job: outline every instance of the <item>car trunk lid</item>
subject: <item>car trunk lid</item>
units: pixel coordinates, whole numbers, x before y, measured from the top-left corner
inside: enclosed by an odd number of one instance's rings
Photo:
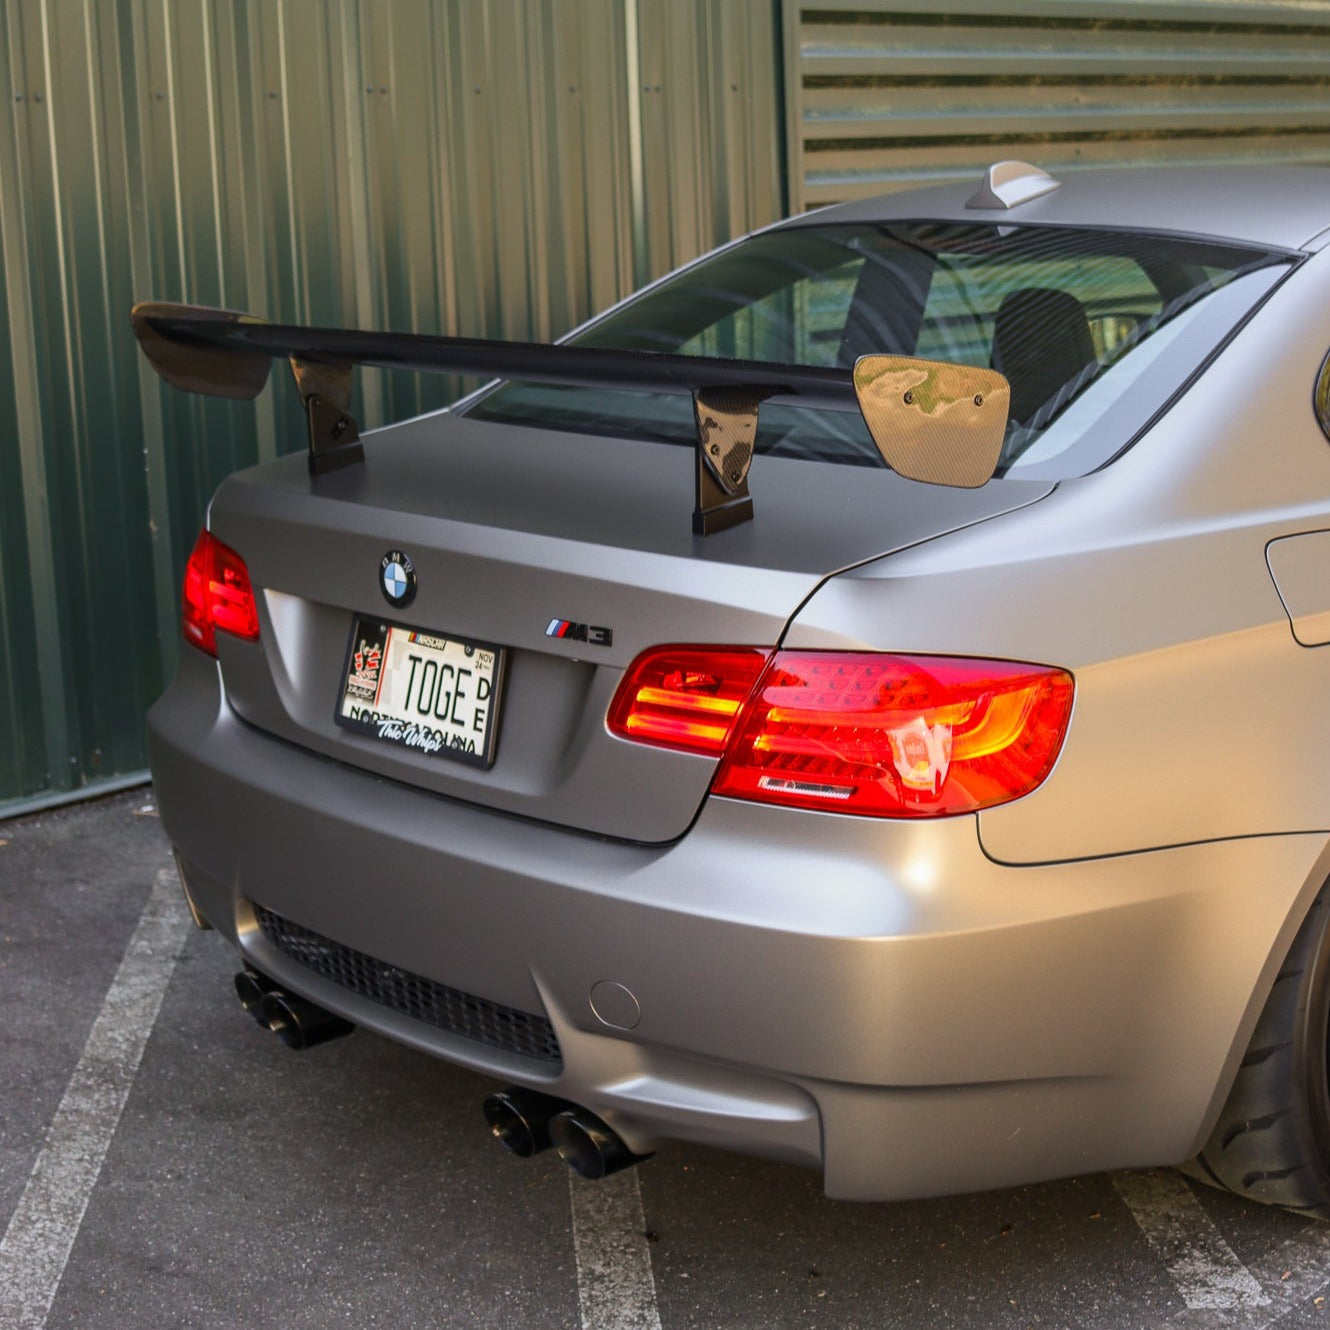
[[[238,473],[223,484],[210,509],[210,529],[244,558],[259,598],[262,635],[258,644],[220,637],[221,670],[230,704],[248,723],[333,759],[437,794],[583,831],[649,843],[677,838],[693,819],[714,774],[714,759],[635,744],[609,735],[604,719],[623,669],[645,647],[674,642],[776,646],[790,617],[819,584],[840,570],[1035,501],[1051,490],[1047,482],[995,481],[972,492],[919,484],[878,469],[760,456],[753,467],[754,520],[705,539],[691,533],[693,458],[688,450],[663,444],[472,421],[444,412],[367,436],[365,464],[311,478],[301,455]],[[395,624],[502,648],[506,659],[495,714],[496,740],[492,766],[402,746],[336,724],[356,622]],[[393,550],[407,554],[417,578],[416,596],[405,608],[392,608],[381,589],[382,561]]]

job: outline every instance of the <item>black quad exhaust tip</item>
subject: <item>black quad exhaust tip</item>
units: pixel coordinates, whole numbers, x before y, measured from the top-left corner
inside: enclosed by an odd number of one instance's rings
[[[587,1179],[600,1179],[632,1166],[649,1156],[635,1154],[612,1129],[594,1114],[584,1108],[574,1107],[552,1117],[548,1128],[551,1139],[561,1158],[574,1172]]]
[[[352,1023],[295,994],[290,994],[274,988],[264,994],[260,1006],[262,1022],[290,1049],[304,1050],[350,1034],[355,1028]]]
[[[261,1011],[262,1000],[265,994],[276,989],[277,985],[265,975],[248,967],[234,975],[234,984],[237,995],[244,1010],[266,1029],[268,1024]]]
[[[351,1033],[355,1028],[353,1024],[296,995],[286,993],[266,975],[248,967],[234,975],[235,989],[243,1008],[262,1026],[276,1034],[286,1046],[297,1050],[309,1048]]]
[[[566,1101],[521,1087],[511,1086],[506,1089],[486,1096],[482,1106],[485,1118],[495,1139],[518,1157],[527,1158],[547,1149],[552,1145],[548,1128],[551,1117],[575,1107]]]

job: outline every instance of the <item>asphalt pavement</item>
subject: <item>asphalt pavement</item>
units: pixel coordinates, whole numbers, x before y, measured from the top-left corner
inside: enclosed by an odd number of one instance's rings
[[[578,1180],[551,1154],[520,1162],[490,1140],[478,1107],[492,1083],[364,1032],[303,1053],[292,1053],[241,1012],[230,982],[237,965],[226,944],[189,924],[148,787],[0,825],[0,1330],[202,1327],[505,1327],[616,1330],[804,1327],[1216,1327],[1233,1330],[1330,1325],[1330,1227],[1213,1192],[1169,1170],[1091,1176],[1010,1191],[888,1206],[827,1202],[813,1172],[686,1145],[670,1145],[641,1166],[600,1184]]]

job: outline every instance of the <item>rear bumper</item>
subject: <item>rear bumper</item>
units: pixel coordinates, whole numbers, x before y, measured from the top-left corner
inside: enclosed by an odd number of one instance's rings
[[[1202,1139],[1305,902],[1321,880],[1324,835],[1252,838],[1069,864],[1014,869],[985,858],[971,818],[915,826],[710,801],[682,840],[654,848],[616,843],[491,813],[377,779],[265,736],[237,720],[223,701],[213,662],[186,650],[177,679],[149,716],[150,750],[163,823],[183,860],[194,904],[262,968],[294,990],[358,1023],[474,1069],[546,1090],[597,1111],[639,1152],[667,1136],[802,1162],[822,1169],[829,1196],[882,1200],[981,1189],[1101,1169],[1179,1161]],[[339,987],[274,948],[255,924],[254,903],[386,964],[492,1002],[547,1017],[558,1037],[563,1066],[540,1063],[421,1023]]]

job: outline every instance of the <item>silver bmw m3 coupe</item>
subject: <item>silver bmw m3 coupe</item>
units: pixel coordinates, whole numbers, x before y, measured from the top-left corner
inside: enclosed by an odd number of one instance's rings
[[[1129,1166],[1181,1163],[1231,1191],[1330,1217],[1330,251],[1330,172],[1303,168],[1083,172],[1061,180],[1007,161],[975,180],[831,208],[778,224],[687,265],[551,347],[275,324],[231,312],[149,302],[134,309],[135,333],[162,377],[180,388],[242,398],[260,391],[275,356],[291,360],[309,449],[230,476],[214,496],[185,577],[180,669],[148,720],[159,806],[195,919],[237,947],[245,1008],[297,1048],[363,1027],[494,1078],[483,1112],[497,1138],[521,1156],[552,1146],[586,1177],[634,1164],[667,1137],[804,1163],[836,1198],[907,1199]],[[451,409],[360,436],[350,389],[355,363],[494,376]]]

